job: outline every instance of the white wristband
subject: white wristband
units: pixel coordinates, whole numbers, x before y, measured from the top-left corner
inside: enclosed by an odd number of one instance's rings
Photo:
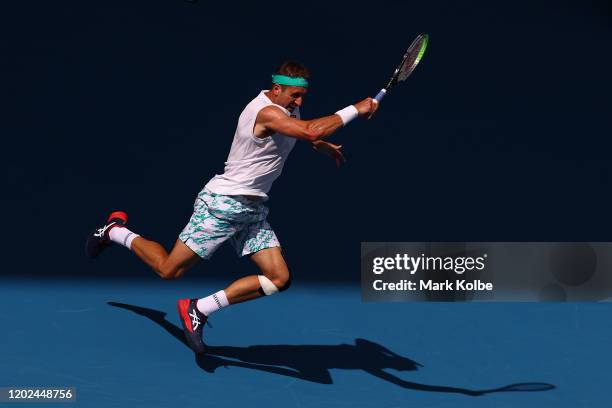
[[[340,116],[344,126],[346,126],[349,122],[357,117],[358,117],[359,113],[357,109],[354,105],[350,105],[334,113]]]

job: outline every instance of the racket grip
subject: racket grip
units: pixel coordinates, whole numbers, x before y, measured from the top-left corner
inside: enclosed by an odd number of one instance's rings
[[[383,88],[374,98],[377,102],[380,102],[386,94],[387,90]]]

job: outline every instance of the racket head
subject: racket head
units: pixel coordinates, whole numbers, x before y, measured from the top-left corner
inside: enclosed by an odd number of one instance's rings
[[[415,38],[407,50],[398,69],[396,79],[397,82],[404,81],[414,70],[422,58],[428,45],[429,39],[428,34],[421,34]]]

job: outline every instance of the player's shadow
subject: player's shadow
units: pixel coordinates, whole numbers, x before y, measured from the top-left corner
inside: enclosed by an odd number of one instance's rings
[[[355,339],[355,345],[344,344],[334,345],[267,345],[244,347],[220,346],[206,346],[206,353],[196,355],[196,362],[204,370],[212,374],[217,368],[232,366],[253,369],[323,384],[333,384],[329,369],[359,369],[379,378],[407,389],[435,392],[458,393],[473,396],[479,396],[496,392],[537,391],[545,391],[555,389],[555,385],[543,383],[519,383],[493,389],[475,390],[448,386],[423,384],[407,381],[383,370],[390,369],[401,371],[413,371],[423,366],[408,358],[401,356],[378,344],[364,339]],[[147,318],[158,324],[188,348],[182,329],[165,319],[166,313],[157,310],[115,302],[107,302],[112,306],[129,310]]]

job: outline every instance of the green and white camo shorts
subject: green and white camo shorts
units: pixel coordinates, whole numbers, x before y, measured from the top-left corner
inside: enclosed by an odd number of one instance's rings
[[[204,188],[198,195],[194,204],[194,211],[187,225],[179,235],[179,239],[203,259],[209,259],[220,245],[228,239],[237,251],[238,256],[244,256],[270,247],[280,247],[280,243],[270,225],[266,220],[269,210],[262,202],[253,201],[243,196],[232,196],[213,193]]]

